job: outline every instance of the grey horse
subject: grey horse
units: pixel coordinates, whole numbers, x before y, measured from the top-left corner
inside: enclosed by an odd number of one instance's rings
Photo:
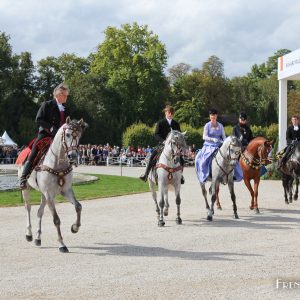
[[[47,203],[53,216],[53,222],[57,229],[59,246],[59,250],[64,253],[69,252],[63,241],[60,228],[60,219],[55,208],[55,196],[61,194],[71,202],[75,207],[77,215],[76,221],[71,227],[72,233],[77,233],[81,224],[81,205],[76,199],[72,187],[72,180],[73,174],[72,169],[72,165],[77,163],[77,151],[80,137],[87,125],[82,119],[80,121],[72,120],[68,117],[65,124],[59,129],[41,164],[32,172],[27,182],[27,188],[21,191],[25,204],[25,208],[27,212],[27,226],[26,237],[27,241],[32,241],[31,210],[30,197],[30,187],[34,188],[42,193],[41,198],[41,203],[37,213],[38,221],[38,229],[34,245],[41,246],[41,224],[45,206]],[[21,177],[23,166],[20,166],[18,170],[19,177]]]
[[[180,216],[180,211],[181,199],[180,194],[181,182],[181,178],[183,170],[182,166],[180,164],[180,156],[187,146],[185,138],[185,134],[172,129],[165,141],[164,147],[156,166],[154,170],[149,173],[148,179],[150,190],[152,193],[152,197],[155,203],[158,220],[158,226],[165,226],[164,216],[168,215],[169,202],[168,201],[168,190],[171,186],[174,188],[177,208],[177,213],[176,224],[182,224],[182,220]],[[160,197],[159,206],[157,200],[157,194],[155,190],[156,179],[155,178],[157,173],[158,193]]]
[[[209,205],[207,199],[207,192],[205,187],[205,183],[200,182],[201,189],[205,200],[207,212],[207,220],[212,221],[214,212],[214,205],[219,191],[219,187],[221,183],[228,184],[229,189],[233,205],[234,216],[237,220],[239,218],[237,213],[236,198],[234,191],[234,169],[239,158],[241,153],[241,148],[242,146],[241,141],[242,137],[238,138],[235,136],[228,136],[225,140],[220,148],[218,149],[216,154],[212,161],[212,171],[210,192],[211,194],[211,208]]]

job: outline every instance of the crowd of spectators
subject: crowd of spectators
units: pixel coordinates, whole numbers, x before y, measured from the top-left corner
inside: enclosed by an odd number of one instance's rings
[[[0,164],[14,164],[18,155],[19,151],[17,146],[0,146]]]
[[[136,165],[144,165],[144,159],[146,158],[147,154],[152,152],[152,148],[148,145],[147,147],[126,147],[112,146],[108,143],[104,145],[91,145],[93,144],[81,145],[79,146],[78,157],[78,165],[111,165],[115,164],[117,165],[121,164],[133,166]],[[0,164],[14,164],[21,149],[19,149],[15,146],[0,146]],[[185,153],[184,156],[186,165],[193,165],[196,151],[196,150],[193,144]]]
[[[79,148],[78,164],[87,165],[104,165],[117,164],[138,165],[144,165],[144,161],[148,153],[152,153],[152,149],[149,145],[146,147],[139,146],[135,148],[131,146],[127,147],[112,146],[108,143],[105,145],[80,145]],[[187,165],[193,165],[196,151],[194,144],[185,152],[184,157]]]

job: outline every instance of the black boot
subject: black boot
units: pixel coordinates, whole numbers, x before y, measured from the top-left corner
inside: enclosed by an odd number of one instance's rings
[[[152,167],[152,162],[150,161],[147,166],[146,169],[145,173],[140,176],[139,178],[144,181],[147,182],[148,176]]]
[[[27,187],[27,180],[30,175],[32,164],[30,161],[26,161],[25,165],[24,166],[22,174],[20,178],[20,189],[26,189]]]
[[[184,184],[185,182],[184,176],[182,174],[181,179],[181,184]]]

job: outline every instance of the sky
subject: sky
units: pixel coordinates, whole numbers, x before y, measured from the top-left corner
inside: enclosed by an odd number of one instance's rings
[[[223,61],[225,74],[229,78],[246,75],[250,71],[253,64],[262,64],[279,49],[295,50],[300,48],[299,30],[300,26],[300,0],[108,0],[0,0],[0,30],[10,36],[10,42],[14,55],[26,51],[30,52],[35,63],[39,60],[48,56],[58,57],[63,53],[72,53],[85,58],[91,53],[96,51],[97,47],[104,39],[104,30],[109,26],[114,26],[120,28],[122,24],[136,22],[140,25],[147,25],[150,30],[159,37],[160,41],[166,45],[168,56],[168,68],[183,62],[188,64],[195,68],[201,68],[202,64],[211,56],[215,55]]]

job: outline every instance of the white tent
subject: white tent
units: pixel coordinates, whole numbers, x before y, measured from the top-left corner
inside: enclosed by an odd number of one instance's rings
[[[17,146],[17,145],[9,136],[6,131],[5,131],[2,136],[1,138],[3,143],[3,145],[8,146]]]

